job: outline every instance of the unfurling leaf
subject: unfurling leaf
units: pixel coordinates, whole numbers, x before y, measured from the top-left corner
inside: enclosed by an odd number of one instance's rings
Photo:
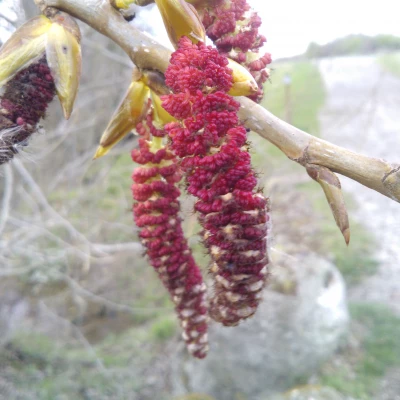
[[[344,200],[340,182],[337,176],[330,170],[328,168],[313,164],[312,164],[306,166],[309,176],[320,184],[328,201],[337,225],[341,231],[347,245],[349,244],[350,238],[350,230],[348,216],[346,206]]]
[[[17,73],[42,57],[44,53],[47,39],[47,34],[52,24],[50,20],[44,16],[38,16],[28,21],[15,31],[8,41],[4,44],[0,50],[0,85],[4,85],[9,80],[14,77]]]
[[[78,88],[81,70],[81,60],[80,37],[79,29],[76,23],[71,17],[64,13],[59,13],[49,29],[46,48],[46,56],[56,87],[56,91],[60,101],[66,119],[70,118]]]
[[[150,91],[150,96],[152,101],[153,111],[153,123],[159,126],[157,127],[159,128],[163,127],[167,123],[176,121],[177,120],[163,108],[160,96],[169,94],[170,93],[169,89],[165,86],[165,79],[163,75],[155,71],[145,71],[142,77],[142,81],[149,87]]]
[[[117,8],[118,9],[127,9],[133,4],[135,4],[135,0],[113,0],[112,2],[113,6]]]
[[[45,54],[47,63],[56,86],[56,90],[64,112],[64,116],[68,119],[71,113],[78,87],[81,67],[80,36],[78,25],[67,13],[58,12],[50,19],[44,16],[35,17],[23,25],[17,30],[0,50],[0,85],[4,84],[19,72],[39,60]]]
[[[113,115],[106,129],[101,138],[99,146],[95,154],[94,159],[96,159],[107,154],[110,149],[132,131],[145,114],[147,112],[148,106],[149,88],[140,80],[132,82],[125,97]]]
[[[150,90],[150,94],[152,102],[153,108],[153,117],[154,121],[153,122],[158,125],[158,129],[159,128],[163,127],[167,123],[176,121],[176,119],[163,108],[161,100],[157,93],[152,90]]]
[[[187,36],[192,42],[197,43],[198,41],[205,42],[205,29],[195,8],[184,0],[155,0],[162,17],[170,40],[174,47],[177,48],[179,40],[182,36]]]

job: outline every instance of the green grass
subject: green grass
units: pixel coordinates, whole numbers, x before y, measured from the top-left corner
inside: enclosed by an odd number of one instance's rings
[[[171,338],[175,335],[177,331],[178,325],[177,319],[170,316],[171,317],[164,317],[157,320],[153,323],[150,329],[150,334],[155,341],[160,342],[164,342]]]
[[[361,348],[358,355],[353,355],[352,365],[350,371],[342,366],[322,376],[321,383],[334,388],[342,393],[353,397],[359,400],[374,400],[379,381],[391,367],[400,367],[400,318],[385,306],[380,304],[364,304],[351,304],[350,309],[352,317],[361,332],[360,335]]]
[[[395,52],[397,53],[391,53],[382,55],[378,58],[378,62],[383,69],[383,70],[392,74],[395,76],[400,78],[400,53]]]
[[[378,263],[374,257],[374,249],[376,248],[373,238],[370,233],[366,231],[364,227],[355,221],[351,221],[351,238],[350,245],[346,247],[343,239],[332,217],[326,219],[322,225],[321,234],[324,238],[322,246],[322,250],[333,256],[333,261],[344,277],[348,285],[354,285],[358,283],[363,279],[374,274],[378,268]],[[327,213],[331,211],[327,208]]]
[[[17,335],[8,345],[0,350],[0,376],[8,380],[10,391],[9,400],[16,400],[22,398],[32,398],[44,400],[63,399],[85,400],[89,398],[102,400],[111,399],[139,398],[140,392],[146,385],[144,371],[150,371],[154,367],[155,359],[163,350],[165,346],[165,340],[175,333],[177,322],[170,318],[164,317],[151,324],[128,330],[120,335],[111,335],[100,343],[92,346],[90,350],[79,342],[71,343],[56,340],[41,334],[22,333]],[[103,366],[98,366],[100,361]]]
[[[278,63],[272,67],[270,79],[264,84],[264,98],[260,104],[278,117],[289,122],[296,127],[314,135],[318,136],[319,130],[318,114],[325,101],[325,90],[322,78],[318,69],[311,61],[296,61],[292,62]],[[263,171],[266,159],[266,154],[268,157],[268,167],[273,168],[283,162],[290,163],[282,152],[278,148],[259,136],[255,134],[251,136],[251,145],[250,149],[252,157],[252,162],[257,171]],[[286,74],[291,77],[290,94],[290,116],[288,116],[287,111],[288,106],[285,97],[285,86],[283,80]]]
[[[290,109],[289,122],[298,128],[317,136],[319,132],[318,113],[324,103],[325,97],[325,90],[322,78],[317,66],[307,60],[287,63],[279,63],[274,66],[271,74],[270,81],[264,85],[265,95],[264,99],[261,104],[275,115],[282,119],[287,119],[287,110]],[[286,102],[284,76],[288,76],[292,79],[289,88],[290,98],[289,102]]]
[[[175,400],[215,400],[214,398],[205,394],[193,393],[185,395],[172,399]]]
[[[351,306],[352,317],[367,329],[367,333],[364,339],[364,343],[365,356],[362,362],[359,366],[358,371],[366,376],[379,377],[383,375],[388,368],[400,365],[400,318],[384,305],[376,304],[356,304]]]
[[[325,255],[330,255],[333,261],[344,277],[347,284],[352,285],[359,283],[362,279],[375,273],[378,266],[378,264],[374,257],[374,250],[376,246],[372,235],[360,224],[351,219],[352,210],[354,206],[351,196],[345,196],[345,200],[350,218],[350,224],[351,236],[350,245],[346,247],[344,240],[335,222],[329,206],[324,194],[316,182],[312,181],[296,185],[302,192],[306,192],[308,197],[312,202],[313,208],[316,212],[319,218],[314,222],[319,232],[319,252]]]

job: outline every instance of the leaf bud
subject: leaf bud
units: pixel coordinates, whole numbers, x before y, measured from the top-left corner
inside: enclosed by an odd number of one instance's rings
[[[186,36],[195,43],[200,41],[205,43],[205,29],[195,8],[184,0],[155,0],[162,17],[170,40],[174,47],[178,49],[178,42],[181,37]]]

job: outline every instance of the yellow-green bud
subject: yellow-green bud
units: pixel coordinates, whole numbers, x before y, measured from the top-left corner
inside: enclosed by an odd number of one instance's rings
[[[0,48],[0,86],[4,85],[9,80],[14,77],[17,73],[42,57],[44,53],[47,40],[47,34],[52,24],[50,20],[44,16],[38,16],[28,21],[15,31],[8,41]]]
[[[60,101],[66,120],[70,117],[78,89],[81,71],[81,59],[80,36],[79,28],[75,21],[68,15],[64,13],[58,13],[54,18],[47,35],[46,54],[47,61],[55,83],[56,91]]]
[[[101,157],[108,153],[110,149],[131,132],[145,115],[148,109],[149,88],[140,80],[134,80],[131,84],[126,95],[112,117],[106,129],[101,138],[99,146],[95,154],[94,159]]]
[[[205,42],[205,29],[195,8],[184,0],[155,0],[162,17],[170,40],[174,47],[177,48],[180,37],[186,36],[195,43],[199,41]]]
[[[231,88],[228,93],[233,96],[247,96],[251,95],[256,94],[258,90],[258,86],[254,78],[248,70],[244,67],[235,61],[228,58],[229,63],[228,67],[232,70],[233,84]]]

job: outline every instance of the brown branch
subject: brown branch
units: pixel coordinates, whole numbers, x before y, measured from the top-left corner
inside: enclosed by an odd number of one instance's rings
[[[387,162],[383,160],[361,155],[308,134],[277,118],[267,110],[246,98],[241,98],[241,104],[240,117],[248,128],[256,132],[275,145],[290,159],[297,162],[303,166],[310,164],[320,165],[332,171],[350,178],[400,203],[400,165]]]
[[[47,14],[49,8],[56,8],[64,11],[86,23],[94,29],[108,37],[121,47],[138,67],[148,69],[155,69],[164,72],[167,67],[171,53],[172,52],[127,22],[117,10],[115,10],[107,0],[89,0],[85,1],[77,0],[34,0],[43,13]]]
[[[400,164],[391,164],[385,161],[361,155],[312,136],[284,122],[259,105],[246,98],[240,98],[241,107],[240,116],[246,126],[275,145],[290,159],[306,167],[309,164],[320,165],[340,174],[348,177],[400,203]],[[165,72],[168,65],[171,52],[125,21],[121,15],[105,0],[34,0],[44,13],[47,7],[54,7],[75,16],[93,28],[111,39],[121,47],[138,67],[144,69],[153,69]]]

